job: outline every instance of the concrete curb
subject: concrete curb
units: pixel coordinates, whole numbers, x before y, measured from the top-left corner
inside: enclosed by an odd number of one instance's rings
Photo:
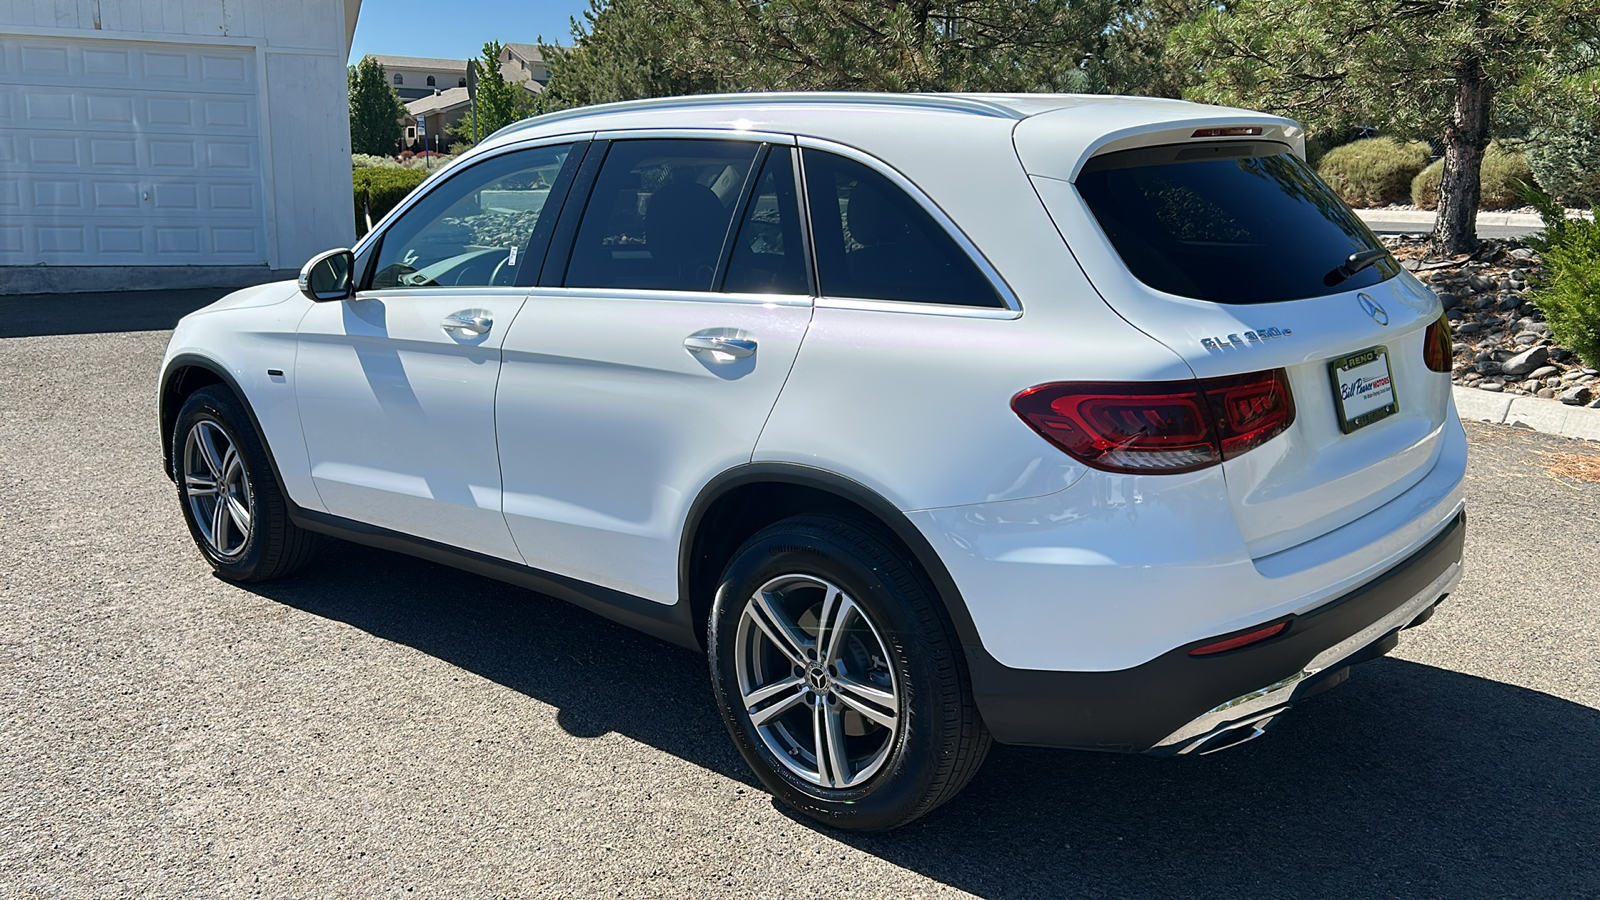
[[[1417,225],[1419,231],[1432,230],[1436,217],[1435,212],[1426,210],[1400,210],[1381,208],[1354,210],[1358,217],[1366,221]],[[1480,226],[1543,228],[1543,220],[1536,214],[1479,211],[1476,222]],[[1569,212],[1569,218],[1592,218],[1592,213]]]
[[[1452,391],[1460,418],[1486,421],[1497,424],[1520,425],[1537,431],[1593,441],[1600,441],[1600,410],[1566,405],[1555,400],[1497,393],[1466,387],[1455,386]]]

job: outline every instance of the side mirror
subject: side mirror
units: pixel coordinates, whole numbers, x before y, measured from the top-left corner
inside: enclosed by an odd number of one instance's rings
[[[298,280],[298,290],[310,299],[318,302],[344,300],[355,295],[352,275],[354,259],[352,251],[348,249],[337,249],[324,252],[314,257],[301,269]]]

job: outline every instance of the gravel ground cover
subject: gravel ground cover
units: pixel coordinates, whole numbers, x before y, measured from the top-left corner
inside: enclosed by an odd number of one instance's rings
[[[1493,392],[1560,400],[1563,404],[1600,408],[1600,372],[1554,341],[1543,312],[1528,299],[1529,277],[1544,273],[1536,252],[1514,241],[1488,239],[1475,254],[1462,258],[1432,261],[1425,259],[1426,236],[1383,238],[1394,254],[1439,296],[1451,325],[1453,344],[1452,378],[1455,384]]]
[[[887,836],[832,834],[789,815],[753,784],[712,709],[703,660],[555,601],[416,560],[346,545],[329,546],[308,574],[249,590],[213,579],[188,541],[171,486],[159,472],[153,389],[164,331],[0,339],[0,897],[921,897],[1105,897],[1178,895],[1253,897],[1596,896],[1600,891],[1600,484],[1582,480],[1597,456],[1591,444],[1473,424],[1467,576],[1456,594],[1394,653],[1287,717],[1261,741],[1187,762],[998,747],[967,792],[928,818]]]

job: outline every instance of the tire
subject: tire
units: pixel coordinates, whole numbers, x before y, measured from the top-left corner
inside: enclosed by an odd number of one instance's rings
[[[243,405],[231,391],[220,385],[210,385],[188,396],[177,415],[172,447],[178,497],[188,528],[199,550],[218,575],[233,582],[264,582],[286,577],[304,566],[315,552],[317,536],[294,525],[288,517],[288,506],[262,443]]]
[[[991,742],[974,703],[964,660],[943,607],[925,576],[875,523],[830,514],[793,517],[759,531],[735,553],[719,584],[710,614],[708,644],[712,684],[726,725],[741,754],[770,792],[789,806],[832,827],[857,831],[881,831],[909,823],[957,794],[978,771]]]

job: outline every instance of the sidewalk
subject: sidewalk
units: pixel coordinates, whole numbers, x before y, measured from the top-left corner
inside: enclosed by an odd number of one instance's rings
[[[1457,386],[1452,391],[1460,418],[1525,427],[1541,432],[1600,442],[1600,409],[1565,405],[1555,400],[1503,394]]]
[[[1435,212],[1430,210],[1408,209],[1375,208],[1353,210],[1362,221],[1407,224],[1416,224],[1418,232],[1432,230],[1436,217]],[[1537,214],[1484,211],[1479,211],[1476,222],[1480,226],[1534,228],[1543,228],[1543,220]],[[1592,218],[1592,213],[1585,211],[1569,211],[1568,218]]]

